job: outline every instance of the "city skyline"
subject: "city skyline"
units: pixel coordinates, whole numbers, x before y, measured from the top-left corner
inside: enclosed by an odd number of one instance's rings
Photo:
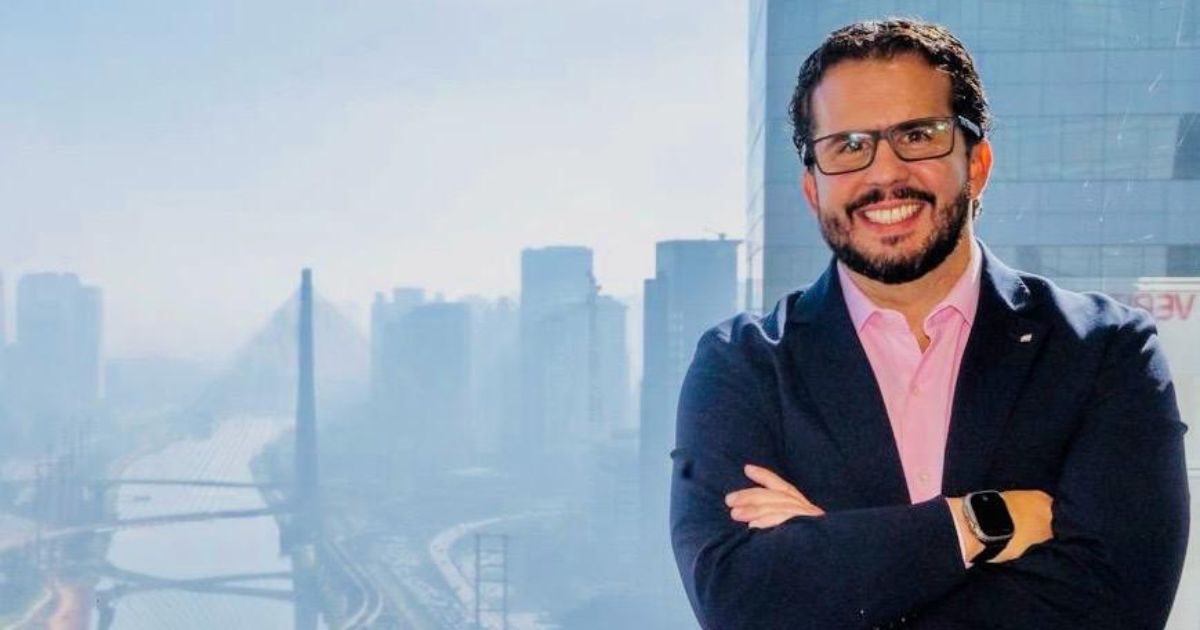
[[[699,486],[715,509],[713,485],[733,482],[744,436],[769,446],[746,461],[786,463],[779,471],[831,512],[855,507],[825,501],[825,490],[857,483],[831,466],[786,457],[884,416],[869,378],[831,381],[843,353],[810,354],[803,320],[784,309],[755,323],[777,294],[803,287],[832,260],[799,186],[802,173],[785,116],[800,63],[827,30],[873,12],[918,12],[955,30],[976,58],[996,111],[994,169],[980,233],[995,258],[1073,288],[1096,289],[1153,314],[1184,422],[1200,412],[1200,226],[1182,194],[1200,184],[1200,78],[1186,72],[1200,56],[1195,0],[1109,6],[1096,0],[824,3],[802,0],[634,3],[629,0],[446,0],[433,3],[256,3],[136,4],[119,0],[108,5],[0,5],[0,67],[9,89],[0,101],[0,191],[0,496],[0,624],[128,630],[317,627],[432,628],[694,628],[703,613],[692,587],[705,567],[673,540],[672,501]],[[1194,552],[1180,587],[1173,630],[1200,617]],[[1194,549],[1200,439],[1186,434]],[[724,439],[690,440],[688,418],[699,412],[707,425],[733,427]],[[744,381],[733,368],[741,347],[751,356],[781,355],[774,371],[752,359]],[[1073,342],[1040,346],[1036,369],[1072,355]],[[979,356],[995,320],[982,316],[966,356]],[[1059,368],[1029,380],[1061,393]],[[845,409],[831,413],[817,398],[847,392]],[[1037,408],[1019,403],[1009,415],[1040,425]],[[963,368],[968,404],[983,371]]]

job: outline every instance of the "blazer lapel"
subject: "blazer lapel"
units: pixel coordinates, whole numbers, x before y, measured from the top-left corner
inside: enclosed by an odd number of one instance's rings
[[[871,505],[908,503],[909,496],[898,451],[880,390],[846,307],[835,266],[831,264],[820,278],[800,296],[788,327],[793,329],[789,346],[790,357],[811,396],[819,407],[821,419],[836,442],[858,487]]]
[[[954,398],[944,466],[943,491],[953,495],[981,489],[989,469],[996,443],[1003,433],[1030,367],[1046,335],[1048,324],[1028,317],[1034,306],[1029,290],[1013,270],[1004,266],[980,243],[984,256],[979,307],[960,367]]]

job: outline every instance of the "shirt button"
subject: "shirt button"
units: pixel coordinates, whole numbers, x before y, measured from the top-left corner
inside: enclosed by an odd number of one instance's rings
[[[919,473],[919,478],[920,482],[924,484],[928,484],[930,477],[928,473],[923,471],[924,472]]]

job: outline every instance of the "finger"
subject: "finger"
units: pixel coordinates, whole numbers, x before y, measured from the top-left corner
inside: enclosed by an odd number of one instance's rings
[[[795,497],[819,510],[822,509],[811,501],[794,486],[770,470],[762,467],[751,464],[747,464],[744,469],[747,476],[756,482],[770,489],[780,491]]]
[[[792,502],[790,503],[779,503],[768,505],[761,505],[738,507],[731,510],[730,515],[733,520],[747,522],[775,514],[782,514],[812,516],[819,516],[823,513],[817,508]]]
[[[777,526],[799,515],[777,514],[757,519],[748,523],[748,527],[756,529],[763,529]]]
[[[772,511],[768,511],[753,518],[747,519],[737,519],[747,523],[752,527],[756,528],[763,527],[773,527],[781,523],[796,517],[819,517],[825,513],[818,508],[812,510],[799,510],[793,509]]]
[[[770,513],[777,512],[798,512],[805,509],[794,502],[790,503],[775,502],[770,504],[756,504],[736,507],[730,510],[730,514],[735,520],[748,521],[758,518]]]
[[[786,512],[809,516],[818,516],[824,514],[820,509],[814,506],[792,502],[785,503],[780,502],[769,504],[748,506],[735,508],[731,512],[731,516],[735,509],[741,515],[747,516],[749,520],[774,512]]]
[[[727,499],[727,504],[730,508],[753,507],[794,507],[808,514],[817,515],[823,515],[825,511],[805,499],[778,491],[759,488],[740,491],[731,498]]]
[[[792,494],[760,487],[733,492],[726,496],[725,504],[733,508],[733,506],[785,499],[796,501],[802,499]]]
[[[826,513],[820,508],[809,503],[801,502],[791,498],[784,500],[775,500],[758,503],[751,503],[731,508],[731,517],[735,513],[744,518],[735,518],[735,520],[750,520],[757,518],[773,511],[779,511],[793,513],[806,516],[821,516]]]
[[[747,464],[744,469],[746,476],[757,483],[767,488],[780,491],[785,492],[794,496],[803,497],[798,489],[778,475],[768,469],[750,464]]]
[[[752,464],[746,464],[744,467],[744,473],[747,477],[768,488],[783,491],[796,491],[795,487],[770,469]]]

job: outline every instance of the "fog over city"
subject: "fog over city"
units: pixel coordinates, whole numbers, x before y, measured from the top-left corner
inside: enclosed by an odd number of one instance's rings
[[[787,108],[800,62],[829,30],[858,19],[908,12],[948,24],[975,54],[995,112],[995,166],[978,234],[999,258],[1075,290],[1097,290],[1152,314],[1171,367],[1184,422],[1200,419],[1200,78],[1200,13],[1194,0],[1095,2],[923,2],[480,0],[421,2],[11,2],[0,5],[0,583],[0,628],[131,630],[239,628],[576,629],[699,628],[673,553],[668,515],[672,477],[692,474],[672,461],[680,393],[700,336],[741,311],[759,315],[830,267],[829,250],[803,197]],[[1200,565],[1191,554],[1168,629],[1185,630],[1200,624]],[[1186,435],[1194,541],[1200,438]]]

